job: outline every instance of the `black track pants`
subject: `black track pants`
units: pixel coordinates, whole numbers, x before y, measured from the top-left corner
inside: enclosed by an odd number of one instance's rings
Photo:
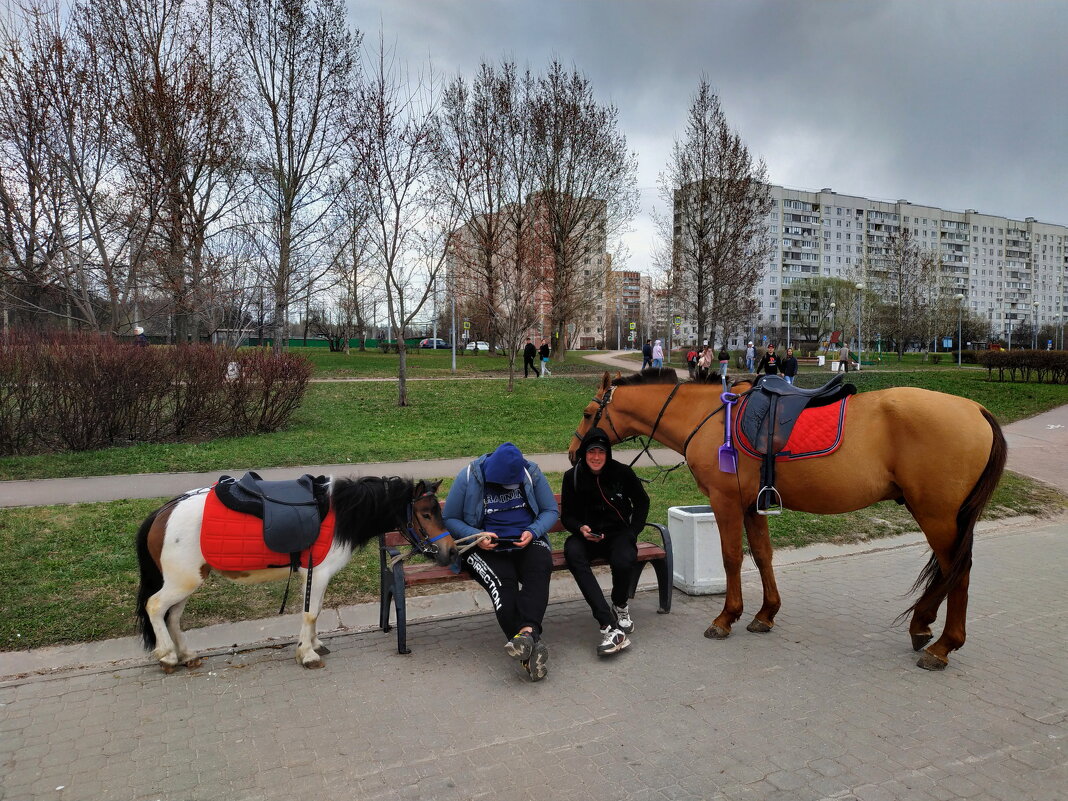
[[[546,542],[536,539],[523,549],[486,550],[475,548],[462,558],[464,566],[474,579],[486,589],[493,604],[499,625],[507,638],[513,637],[523,626],[531,626],[538,638],[541,634],[542,624],[548,601],[552,562],[551,550]]]
[[[635,539],[625,533],[608,533],[603,541],[593,543],[577,533],[568,536],[564,547],[566,563],[601,628],[616,624],[615,613],[610,609],[591,567],[591,560],[598,558],[608,559],[612,575],[612,587],[611,598],[614,606],[623,607],[628,604],[630,584],[633,570],[637,562],[637,547]]]

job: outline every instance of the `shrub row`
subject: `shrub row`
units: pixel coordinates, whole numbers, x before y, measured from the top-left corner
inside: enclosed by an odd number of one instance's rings
[[[173,347],[142,347],[95,335],[53,335],[43,340],[16,332],[0,339],[0,454],[6,455],[65,450],[85,450],[143,442],[186,441],[276,430],[284,426],[302,400],[313,367],[305,358],[256,350],[241,351],[208,345]]]
[[[1009,351],[981,351],[978,355],[978,363],[988,369],[988,378],[993,379],[993,372],[997,371],[998,381],[1006,381],[1006,373],[1011,381],[1062,383],[1068,383],[1068,351],[1016,349]]]

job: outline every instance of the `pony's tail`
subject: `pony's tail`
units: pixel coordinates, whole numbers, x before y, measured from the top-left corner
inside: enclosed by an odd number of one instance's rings
[[[999,424],[985,408],[980,408],[981,413],[992,429],[993,437],[990,453],[986,467],[973,488],[962,504],[957,515],[957,538],[954,545],[952,562],[948,574],[944,573],[935,555],[931,556],[910,591],[915,592],[922,587],[923,591],[919,599],[899,616],[899,621],[914,613],[929,613],[936,610],[949,593],[956,587],[971,567],[975,525],[997,486],[1007,461],[1007,445]]]
[[[137,598],[136,614],[137,618],[137,628],[145,648],[150,651],[156,647],[156,636],[147,612],[146,606],[148,599],[163,587],[163,575],[148,549],[148,537],[151,527],[164,507],[160,507],[149,515],[141,525],[136,537],[136,545],[140,574],[140,583]]]

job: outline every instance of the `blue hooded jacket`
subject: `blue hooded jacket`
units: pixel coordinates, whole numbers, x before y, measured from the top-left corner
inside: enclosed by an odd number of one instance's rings
[[[484,504],[485,490],[484,463],[494,454],[484,454],[472,462],[457,475],[447,497],[443,512],[446,525],[454,537],[464,537],[484,531]],[[522,463],[522,481],[525,497],[535,517],[528,527],[535,538],[548,542],[548,532],[559,519],[559,509],[552,491],[539,466],[523,458]]]

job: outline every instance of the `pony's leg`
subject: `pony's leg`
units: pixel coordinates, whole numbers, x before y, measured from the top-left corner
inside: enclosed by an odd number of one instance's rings
[[[726,581],[726,594],[723,609],[704,633],[705,637],[712,639],[725,639],[731,632],[731,626],[741,616],[743,609],[743,601],[741,589],[741,569],[743,557],[742,536],[742,515],[738,508],[732,508],[729,503],[717,506],[712,504],[720,535],[722,557]]]
[[[777,587],[772,561],[773,555],[768,526],[767,517],[758,515],[752,507],[745,515],[745,529],[751,553],[760,573],[763,591],[763,605],[746,628],[751,632],[769,632],[774,624],[774,619],[781,606],[781,601]]]
[[[164,568],[164,586],[146,601],[146,611],[156,636],[156,646],[152,655],[158,660],[164,672],[169,673],[179,664],[185,660],[179,655],[179,646],[175,643],[184,641],[180,631],[176,639],[172,639],[172,631],[177,630],[180,625],[180,615],[188,598],[203,583],[198,571],[182,571],[168,570]],[[168,613],[173,610],[177,613],[173,615],[174,620],[168,620]]]
[[[930,670],[942,670],[947,666],[949,653],[963,646],[966,638],[965,628],[970,570],[966,570],[957,585],[946,596],[946,621],[941,635],[935,643],[925,648],[916,664],[920,667]],[[939,573],[935,579],[948,575],[952,569],[953,547],[958,535],[956,518],[949,514],[928,514],[918,513],[911,502],[908,507],[920,525],[932,549]],[[942,597],[935,590],[938,580],[928,584],[928,588],[915,605],[909,628],[910,636],[914,650],[918,650],[933,638],[931,624],[935,621]]]
[[[173,606],[165,618],[168,631],[174,643],[179,663],[188,668],[197,668],[203,664],[203,659],[198,656],[195,651],[189,649],[186,641],[184,632],[181,627],[181,618],[188,598]]]
[[[317,619],[321,611],[326,588],[333,576],[347,564],[351,556],[351,549],[335,544],[331,548],[323,562],[316,566],[312,573],[311,592],[308,612],[303,613],[301,630],[296,655],[297,662],[307,668],[319,668],[323,666],[321,655],[329,652],[317,636]],[[303,570],[306,582],[307,573]]]

